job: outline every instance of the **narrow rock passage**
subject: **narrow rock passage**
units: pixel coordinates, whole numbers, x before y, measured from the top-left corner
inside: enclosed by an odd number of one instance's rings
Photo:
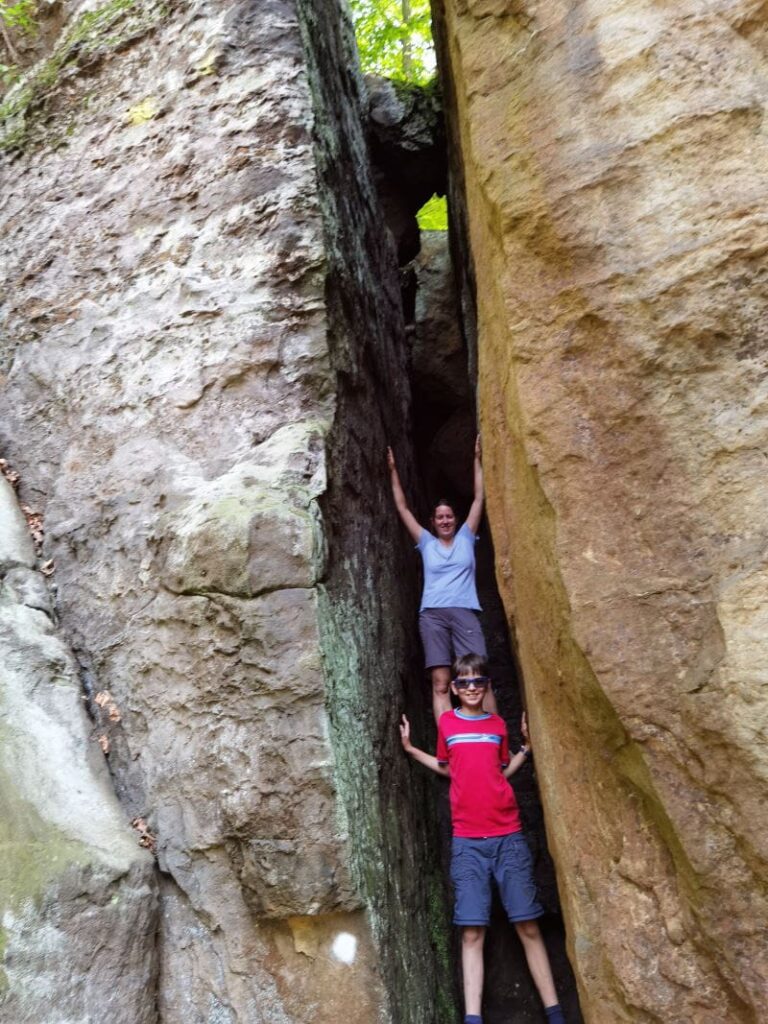
[[[466,336],[474,336],[473,302],[459,301],[455,281],[465,281],[464,289],[472,289],[472,267],[454,265],[450,255],[448,231],[419,231],[414,213],[431,192],[448,189],[445,133],[439,99],[434,90],[396,89],[384,79],[368,76],[368,137],[374,180],[401,265],[401,298],[409,347],[408,382],[412,398],[412,431],[401,440],[402,454],[414,459],[419,490],[411,495],[420,522],[426,522],[432,503],[443,496],[456,500],[464,516],[472,500],[472,455],[476,430],[474,366]],[[573,1024],[581,1020],[574,979],[567,957],[554,866],[548,851],[534,762],[515,775],[515,788],[534,859],[538,887],[549,916],[542,922],[561,999]],[[485,1024],[511,1024],[542,1019],[541,1004],[529,974],[520,942],[495,901],[493,926],[486,940]],[[484,518],[477,546],[478,590],[483,611],[481,616],[501,713],[507,724],[513,748],[520,740],[519,726],[523,705],[521,683],[510,643],[508,622],[496,583],[493,547],[489,523]],[[442,844],[440,854],[446,880],[450,861],[450,821],[446,784],[433,779],[441,821]],[[421,669],[422,650],[416,639],[414,699],[429,704],[429,683]],[[452,953],[457,979],[459,974],[458,932],[454,932]],[[431,723],[426,730],[431,745],[433,735]],[[462,247],[455,249],[462,263]]]
[[[457,499],[464,514],[471,501],[471,461],[476,419],[467,350],[458,321],[456,297],[446,233],[422,233],[422,249],[416,260],[416,290],[411,371],[414,408],[413,446],[420,478],[423,482],[425,507],[442,495]],[[581,1021],[574,978],[567,958],[554,866],[548,848],[535,772],[546,769],[534,761],[515,774],[514,787],[522,814],[526,836],[533,852],[537,885],[548,915],[542,922],[561,1002],[573,1023]],[[519,726],[524,703],[521,682],[510,642],[508,623],[496,583],[493,546],[489,523],[484,517],[476,550],[478,592],[483,611],[481,616],[499,708],[509,730],[512,749],[521,741]],[[485,1024],[514,1024],[542,1019],[539,1001],[519,941],[495,899],[492,925],[486,940]],[[450,825],[446,787],[440,781],[444,869],[448,872]],[[459,963],[458,936],[454,936],[454,958]],[[429,690],[427,679],[421,681],[425,701]]]

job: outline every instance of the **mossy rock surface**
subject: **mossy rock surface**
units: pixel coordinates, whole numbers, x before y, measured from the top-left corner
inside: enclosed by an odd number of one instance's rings
[[[108,2],[83,11],[65,28],[50,55],[37,63],[9,90],[0,106],[0,150],[12,152],[47,143],[61,143],[73,130],[78,117],[85,111],[84,100],[70,85],[82,70],[91,70],[109,55],[117,52],[143,36],[169,14],[175,0],[108,0]]]

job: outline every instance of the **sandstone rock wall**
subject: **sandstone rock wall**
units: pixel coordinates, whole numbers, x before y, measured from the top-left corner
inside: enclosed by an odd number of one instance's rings
[[[745,2],[680,4],[446,0],[441,17],[442,54],[450,66],[459,172],[465,179],[469,234],[477,275],[479,395],[498,574],[524,671],[550,839],[556,856],[572,954],[586,1016],[592,1022],[758,1022],[768,1015],[766,786],[766,474],[765,216],[765,106],[768,95],[764,5]]]
[[[336,1021],[353,1007],[357,1021],[419,1022],[451,1019],[450,985],[432,963],[445,933],[442,885],[420,871],[425,791],[411,792],[394,730],[408,665],[402,621],[413,621],[398,586],[404,552],[394,522],[379,531],[385,496],[384,438],[398,439],[407,427],[408,387],[398,384],[403,344],[393,254],[384,247],[357,114],[357,86],[345,22],[332,4],[324,18],[287,0],[169,3],[114,0],[78,5],[49,62],[5,100],[2,235],[3,334],[0,349],[0,449],[22,474],[24,498],[45,512],[47,558],[54,558],[57,609],[89,690],[110,689],[122,719],[109,730],[109,763],[126,818],[141,813],[156,836],[161,877],[157,1004],[162,1022],[245,1024]],[[341,129],[349,140],[337,201],[327,195]],[[321,86],[344,97],[347,122],[339,128],[327,112]]]

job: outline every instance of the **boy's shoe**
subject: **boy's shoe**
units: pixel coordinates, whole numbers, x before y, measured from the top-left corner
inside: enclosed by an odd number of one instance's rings
[[[557,1004],[549,1007],[545,1007],[545,1012],[547,1019],[547,1024],[566,1024],[561,1005]]]
[[[482,1024],[482,1017],[477,1015],[465,1015],[464,1024]]]

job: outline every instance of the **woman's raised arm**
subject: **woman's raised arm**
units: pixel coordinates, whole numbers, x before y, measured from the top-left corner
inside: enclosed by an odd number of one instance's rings
[[[418,543],[422,530],[421,526],[413,515],[408,507],[397,469],[395,459],[391,447],[387,447],[387,462],[390,473],[391,484],[394,502],[398,513],[414,542]]]
[[[481,446],[480,435],[477,434],[474,457],[474,498],[467,517],[467,524],[472,533],[476,534],[482,517],[484,501],[484,486],[481,456]]]

